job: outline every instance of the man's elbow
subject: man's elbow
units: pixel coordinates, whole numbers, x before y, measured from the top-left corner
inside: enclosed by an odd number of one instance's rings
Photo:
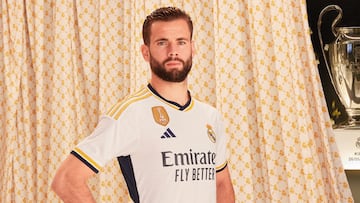
[[[66,187],[67,189],[66,183],[66,179],[64,174],[61,174],[57,173],[54,178],[51,184],[51,189],[60,197],[62,197],[65,193]]]
[[[80,188],[79,181],[79,180],[74,173],[66,168],[60,168],[55,175],[51,184],[51,188],[62,200],[67,199],[67,197],[73,193],[79,186]]]

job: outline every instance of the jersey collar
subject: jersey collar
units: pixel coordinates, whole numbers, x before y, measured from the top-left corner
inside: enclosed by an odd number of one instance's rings
[[[161,100],[166,103],[174,107],[179,110],[184,111],[188,110],[192,107],[192,103],[193,103],[191,95],[189,90],[187,91],[189,96],[189,100],[188,101],[185,105],[181,105],[176,102],[168,100],[163,97],[152,87],[150,83],[147,86],[151,93],[152,93],[156,96]]]

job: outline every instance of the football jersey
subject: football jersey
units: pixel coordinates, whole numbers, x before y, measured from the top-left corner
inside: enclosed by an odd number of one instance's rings
[[[104,115],[100,119],[98,124],[92,134],[79,143],[71,153],[77,157],[95,172],[97,173],[111,160],[117,157],[131,197],[134,202],[151,203],[187,202],[206,203],[216,202],[216,172],[220,171],[225,168],[227,163],[226,154],[226,138],[221,116],[215,108],[190,97],[189,101],[184,107],[167,100],[161,96],[149,85],[116,104]]]

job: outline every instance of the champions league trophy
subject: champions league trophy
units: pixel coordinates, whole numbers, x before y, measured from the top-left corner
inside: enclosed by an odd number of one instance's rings
[[[336,5],[329,5],[323,9],[320,13],[317,25],[318,32],[322,53],[331,82],[335,89],[337,95],[344,106],[349,118],[347,124],[344,125],[344,128],[356,129],[360,129],[360,27],[335,27],[341,18],[343,13],[341,8]],[[324,46],[321,33],[322,16],[329,11],[337,11],[338,14],[332,23],[331,28],[333,35],[337,38],[331,43]]]

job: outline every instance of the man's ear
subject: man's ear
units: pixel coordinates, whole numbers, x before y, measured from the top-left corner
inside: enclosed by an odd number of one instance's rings
[[[149,48],[149,47],[144,44],[141,46],[141,52],[144,59],[144,60],[148,62],[150,57]]]
[[[196,53],[195,41],[192,40],[191,43],[192,52],[192,56],[193,58]]]

